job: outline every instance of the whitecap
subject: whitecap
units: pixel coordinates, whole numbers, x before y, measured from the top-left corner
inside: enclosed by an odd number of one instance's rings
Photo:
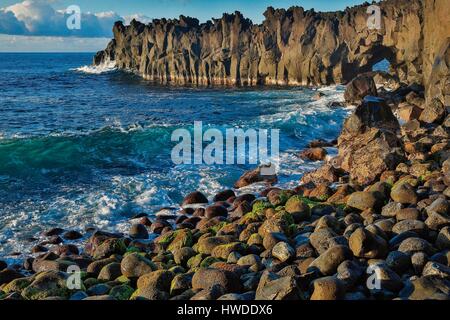
[[[117,70],[116,63],[115,61],[105,61],[105,62],[99,65],[87,65],[76,68],[71,69],[69,70],[91,74],[100,74],[110,72]]]

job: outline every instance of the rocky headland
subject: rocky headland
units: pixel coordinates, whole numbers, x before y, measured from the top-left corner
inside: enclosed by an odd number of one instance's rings
[[[304,176],[296,188],[287,190],[276,187],[276,177],[264,177],[257,168],[243,175],[232,189],[220,192],[211,199],[197,191],[187,194],[175,215],[140,216],[135,218],[127,235],[87,229],[85,234],[69,230],[51,229],[44,234],[46,241],[33,249],[35,256],[26,259],[22,265],[9,265],[0,261],[0,299],[19,299],[125,300],[132,299],[169,300],[304,300],[427,299],[450,300],[450,72],[449,7],[447,1],[393,0],[382,2],[383,30],[367,31],[367,4],[335,13],[318,13],[297,8],[286,10],[268,9],[263,25],[254,25],[237,13],[201,25],[196,19],[182,17],[178,20],[157,20],[148,25],[135,22],[126,27],[119,23],[114,26],[114,38],[106,50],[96,54],[95,64],[114,59],[120,68],[129,69],[155,81],[206,84],[316,84],[347,83],[346,102],[357,106],[335,141],[313,141],[299,156],[314,161],[327,159],[324,147],[335,145],[339,154]],[[385,57],[391,62],[391,74],[369,72],[372,65]],[[246,193],[242,188],[256,182],[266,182],[267,188],[259,194]],[[67,287],[73,274],[67,269],[75,265],[81,270],[79,287]],[[69,241],[85,237],[83,246],[75,246]]]

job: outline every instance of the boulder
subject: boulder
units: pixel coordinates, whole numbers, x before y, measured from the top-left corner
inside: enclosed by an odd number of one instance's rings
[[[182,205],[183,206],[194,204],[203,204],[208,203],[208,200],[205,195],[198,191],[194,191],[186,196],[183,200]]]
[[[276,274],[271,272],[265,271],[261,277],[256,291],[255,300],[296,300],[299,298],[298,293],[298,289],[296,281],[294,277],[288,276],[282,277]]]
[[[150,260],[137,253],[131,253],[126,255],[125,255],[121,262],[121,271],[123,275],[129,278],[137,278],[143,275],[151,272],[156,270],[156,265]]]
[[[229,271],[213,269],[208,268],[204,269],[203,268],[196,271],[192,279],[192,285],[193,289],[207,289],[213,287],[214,285],[218,285],[224,288],[225,292],[230,293],[238,293],[241,289],[241,285],[238,276],[234,273]]]
[[[269,184],[272,184],[277,182],[277,176],[273,174],[270,174],[266,175],[264,171],[261,167],[259,167],[255,169],[250,171],[245,172],[238,180],[234,185],[235,188],[238,189],[245,187],[254,183],[261,182],[265,182]]]
[[[349,84],[347,84],[344,96],[345,101],[352,104],[357,104],[361,102],[367,96],[378,96],[376,85],[373,78],[369,75],[365,74],[361,74],[363,75],[358,76],[352,80]]]
[[[329,276],[335,274],[339,265],[347,260],[352,259],[353,255],[351,250],[346,246],[338,245],[328,249],[317,258],[309,265],[309,269],[313,269],[317,268],[322,275]]]
[[[334,277],[328,276],[330,277],[325,277],[317,279],[312,282],[313,292],[311,296],[311,300],[339,300],[343,298],[345,294],[345,288],[342,282],[338,279]]]
[[[387,255],[388,251],[388,245],[386,241],[381,237],[372,233],[367,230],[363,228],[359,228],[353,232],[349,239],[349,244],[350,248],[355,256],[357,257],[369,259],[379,258],[383,258]]]

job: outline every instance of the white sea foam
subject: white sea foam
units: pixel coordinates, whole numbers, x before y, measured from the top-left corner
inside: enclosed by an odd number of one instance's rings
[[[105,62],[99,65],[87,65],[72,69],[71,70],[85,73],[90,74],[100,74],[110,72],[117,70],[116,63],[115,61],[105,61]]]

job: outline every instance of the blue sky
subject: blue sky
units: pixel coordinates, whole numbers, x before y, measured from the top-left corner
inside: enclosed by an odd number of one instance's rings
[[[214,17],[219,17],[225,12],[241,11],[247,17],[259,24],[263,19],[263,13],[268,6],[272,6],[276,8],[287,8],[295,5],[302,6],[306,9],[313,8],[317,11],[331,11],[340,10],[352,5],[361,4],[364,0],[219,0],[96,0],[0,0],[0,51],[97,51],[104,47],[111,36],[111,29],[114,21],[121,19],[126,22],[135,16],[146,22],[154,18],[176,18],[181,14],[196,17],[202,22]],[[70,5],[77,5],[81,10],[81,31],[70,31],[65,27],[67,18],[63,11]]]

